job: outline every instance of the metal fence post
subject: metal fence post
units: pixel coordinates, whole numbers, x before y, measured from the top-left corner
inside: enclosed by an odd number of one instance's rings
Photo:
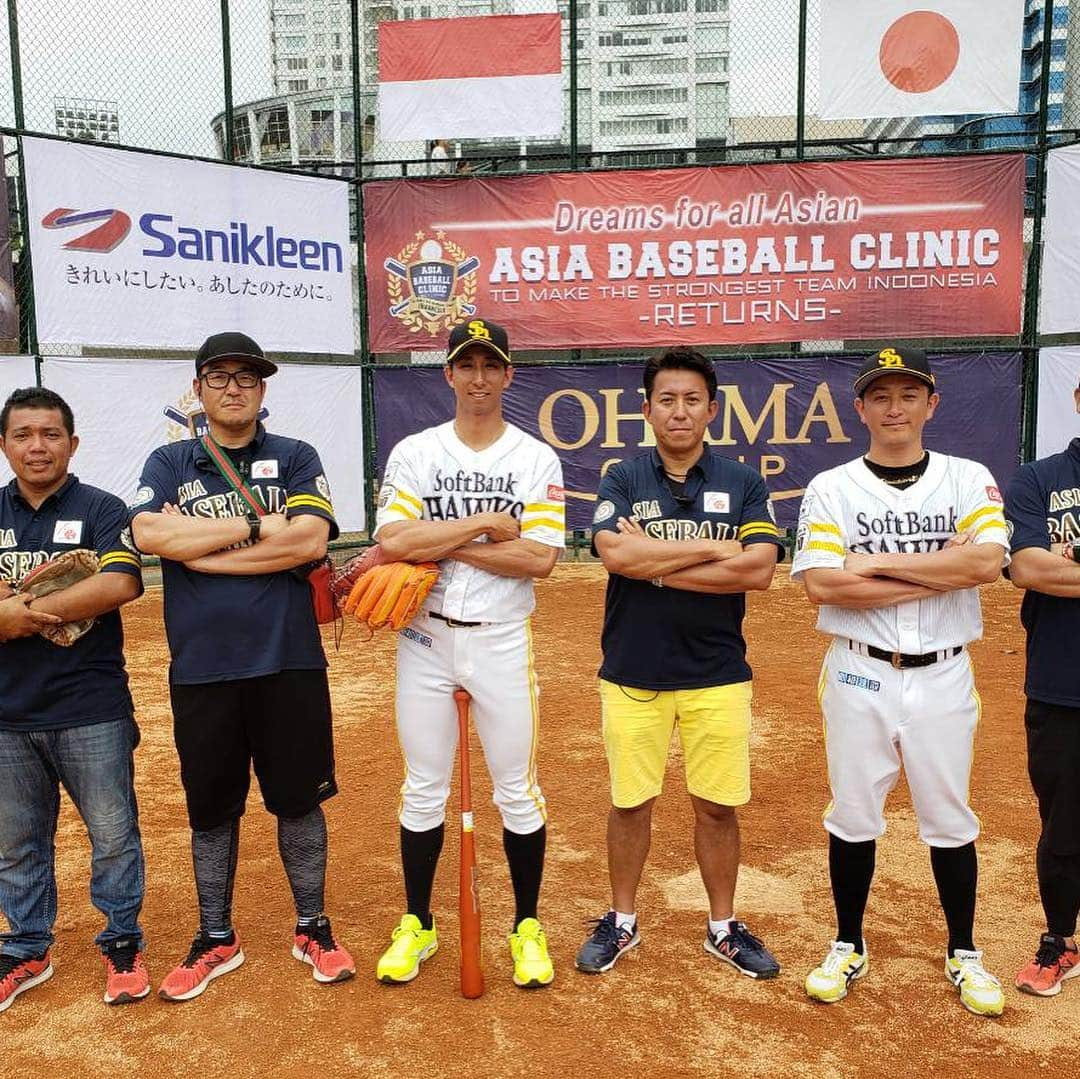
[[[231,57],[230,0],[221,0],[221,24],[224,77],[223,87],[225,111],[225,152],[226,160],[231,162],[235,160],[235,139]]]
[[[578,37],[578,7],[577,0],[569,0],[568,10],[570,23],[568,44],[570,69],[569,110],[570,170],[578,170],[578,103],[577,99],[578,83],[577,43]]]
[[[1045,0],[1044,11],[1037,141],[1035,157],[1035,173],[1032,242],[1027,271],[1025,321],[1023,329],[1024,357],[1023,382],[1023,407],[1021,443],[1023,460],[1033,459],[1035,452],[1039,336],[1038,331],[1039,297],[1042,255],[1042,237],[1047,166],[1050,82],[1054,0]]]
[[[796,160],[803,160],[805,136],[807,43],[808,9],[808,0],[800,0],[799,10],[798,43],[796,123]]]

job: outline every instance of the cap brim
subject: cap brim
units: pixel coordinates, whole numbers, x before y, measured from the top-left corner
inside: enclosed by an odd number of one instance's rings
[[[507,365],[511,365],[511,360],[509,356],[496,346],[493,342],[482,339],[475,338],[471,338],[459,344],[453,351],[448,352],[446,363],[449,364],[463,351],[467,348],[475,345],[482,347],[493,353]]]
[[[923,382],[933,390],[936,390],[936,383],[933,376],[910,368],[882,368],[872,370],[864,373],[857,378],[853,387],[854,392],[858,395],[862,393],[866,387],[878,378],[893,375],[907,375]]]
[[[264,357],[241,353],[228,353],[208,358],[200,363],[197,370],[201,372],[204,367],[211,363],[227,360],[241,361],[251,366],[264,378],[271,376],[278,371],[277,365]]]

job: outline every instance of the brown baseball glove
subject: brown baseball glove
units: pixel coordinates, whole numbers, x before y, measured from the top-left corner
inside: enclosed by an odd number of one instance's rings
[[[380,544],[374,544],[334,569],[330,585],[331,591],[339,611],[344,611],[345,605],[354,586],[361,577],[371,569],[385,561]]]
[[[39,598],[65,589],[97,573],[99,568],[98,557],[94,551],[85,548],[66,551],[27,574],[14,591]],[[40,635],[55,644],[64,647],[70,647],[93,626],[95,619],[90,618],[77,621],[48,626],[40,630]]]
[[[438,579],[439,571],[436,563],[426,562],[415,564],[400,562],[379,563],[356,581],[344,605],[344,613],[352,615],[357,621],[374,629],[386,627],[396,631],[407,625],[416,614]]]

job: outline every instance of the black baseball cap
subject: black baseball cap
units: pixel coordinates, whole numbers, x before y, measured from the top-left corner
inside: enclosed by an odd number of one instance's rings
[[[511,363],[511,356],[507,332],[503,327],[483,319],[477,318],[454,327],[450,334],[447,349],[447,364],[451,364],[457,355],[471,345],[479,345],[486,348],[507,364]]]
[[[926,383],[933,391],[935,387],[935,377],[931,370],[927,356],[923,350],[915,348],[890,346],[869,357],[860,370],[855,380],[853,388],[857,396],[861,396],[872,382],[882,376],[901,374],[908,374]]]
[[[223,332],[207,337],[198,352],[195,361],[196,374],[199,374],[204,366],[213,361],[229,359],[245,361],[263,377],[269,377],[277,372],[277,366],[266,358],[261,347],[250,337],[240,332]]]

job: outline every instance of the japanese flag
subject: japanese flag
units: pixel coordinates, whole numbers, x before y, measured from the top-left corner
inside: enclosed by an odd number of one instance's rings
[[[1014,113],[1018,111],[1024,0],[822,0],[820,51],[820,116],[827,119],[970,114]]]

